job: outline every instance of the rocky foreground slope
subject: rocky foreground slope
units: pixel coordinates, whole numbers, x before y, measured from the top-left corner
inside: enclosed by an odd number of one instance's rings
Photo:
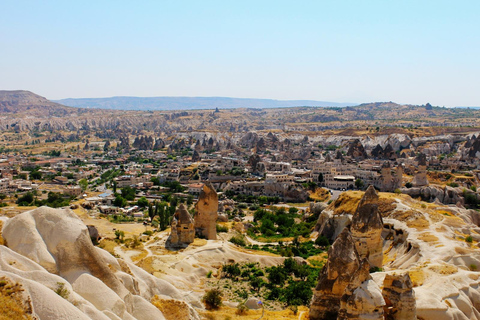
[[[426,319],[480,319],[480,276],[477,270],[480,266],[480,251],[477,244],[480,239],[479,212],[452,205],[448,206],[424,203],[403,195],[383,194],[377,195],[373,188],[369,188],[366,193],[358,192],[345,193],[331,206],[321,213],[317,226],[319,233],[334,242],[328,253],[328,261],[319,278],[310,310],[310,319]],[[383,262],[378,260],[379,250],[382,254]],[[380,270],[383,272],[368,273],[373,270]]]
[[[24,310],[34,318],[43,319],[88,319],[103,320],[166,319],[161,311],[151,303],[152,298],[165,303],[177,303],[180,299],[189,319],[200,319],[197,313],[190,304],[200,306],[200,302],[167,282],[151,275],[142,269],[121,259],[116,259],[105,251],[93,246],[87,228],[72,211],[45,207],[41,207],[7,220],[4,224],[2,232],[7,246],[0,246],[0,278],[4,282],[20,285],[23,291]]]

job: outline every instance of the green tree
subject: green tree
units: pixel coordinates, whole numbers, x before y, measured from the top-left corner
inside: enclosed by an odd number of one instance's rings
[[[113,203],[114,206],[121,207],[126,207],[127,205],[128,204],[126,199],[119,195],[117,195]]]
[[[222,293],[220,289],[216,288],[215,288],[206,292],[202,299],[204,303],[207,310],[211,310],[218,309],[222,304]]]
[[[146,198],[146,197],[143,196],[137,201],[136,205],[139,207],[144,208],[148,206],[149,206],[149,202]]]
[[[363,180],[362,180],[358,178],[358,179],[355,180],[355,185],[357,189],[363,189],[364,185],[364,184]]]
[[[126,200],[133,201],[135,197],[135,189],[129,186],[125,186],[127,187],[122,188],[121,193],[122,197],[126,199]]]
[[[30,174],[30,178],[39,180],[40,179],[42,178],[42,173],[36,170],[32,171]]]
[[[84,192],[88,187],[88,181],[85,179],[80,179],[78,183],[79,185],[82,189]]]

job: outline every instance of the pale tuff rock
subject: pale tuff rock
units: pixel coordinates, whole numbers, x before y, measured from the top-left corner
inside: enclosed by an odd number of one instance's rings
[[[381,235],[383,228],[383,222],[378,210],[378,196],[373,186],[370,186],[361,200],[354,215],[353,215],[351,227],[352,237],[355,243],[355,246],[360,258],[367,258],[371,267],[382,267],[383,257],[383,240]]]
[[[46,207],[41,207],[34,210],[26,212],[7,221],[3,230],[3,236],[6,240],[10,248],[38,263],[49,271],[72,281],[81,273],[87,271],[94,276],[100,279],[109,287],[123,298],[128,292],[121,283],[112,273],[92,244],[87,227],[81,221],[71,210],[57,209]]]
[[[328,205],[326,203],[322,202],[310,202],[309,207],[310,213],[314,214],[315,215],[320,214],[326,209]]]
[[[13,281],[22,285],[25,290],[25,295],[32,301],[33,315],[39,319],[85,319],[106,320],[111,319],[136,320],[165,319],[162,313],[149,302],[154,295],[183,300],[200,305],[198,301],[172,286],[164,280],[155,277],[136,266],[114,257],[104,250],[93,246],[87,228],[71,210],[54,209],[46,207],[41,207],[31,211],[25,212],[7,221],[2,231],[9,247],[0,246],[0,277],[4,276]],[[64,287],[65,293],[62,297],[54,292],[58,287],[60,282]],[[199,319],[198,315],[192,308],[191,319]]]
[[[354,241],[349,231],[346,227],[340,234],[328,251],[328,260],[319,277],[318,283],[315,289],[314,294],[310,308],[309,314],[310,320],[331,319],[335,319],[339,311],[340,305],[340,300],[344,293],[345,289],[351,281],[350,277],[360,268],[360,260],[355,247]]]
[[[207,182],[204,186],[200,194],[198,201],[195,206],[196,210],[195,221],[195,229],[196,233],[203,236],[209,240],[216,240],[216,222],[218,215],[218,197],[216,192],[211,183]]]
[[[386,317],[393,320],[416,320],[416,301],[412,283],[408,273],[403,274],[387,274],[384,280],[384,285],[382,293],[386,303],[384,308]]]
[[[372,279],[369,272],[369,265],[368,261],[364,259],[359,268],[351,277],[351,282],[346,288],[340,302],[340,311],[337,319],[343,320],[352,319],[362,319],[383,320],[383,306],[386,305],[379,287]]]
[[[194,223],[192,218],[188,212],[184,204],[180,204],[173,217],[171,225],[171,232],[170,236],[167,241],[167,245],[176,246],[184,246],[189,244],[194,241],[195,234]]]

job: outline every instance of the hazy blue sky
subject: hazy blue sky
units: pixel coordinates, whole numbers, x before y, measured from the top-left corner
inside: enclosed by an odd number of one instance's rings
[[[309,99],[344,102],[393,101],[403,103],[455,106],[480,106],[480,1],[426,1],[422,0],[342,1],[239,1],[181,1],[40,1],[0,0],[0,89],[23,89],[32,91],[51,99],[124,95],[137,96],[219,96],[288,99]]]

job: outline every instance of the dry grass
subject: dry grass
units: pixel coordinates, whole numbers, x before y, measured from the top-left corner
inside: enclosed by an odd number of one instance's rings
[[[433,243],[433,244],[439,240],[436,236],[427,232],[426,233],[420,234],[418,237],[418,239],[424,241],[424,242]]]
[[[364,194],[364,192],[360,191],[349,191],[341,194],[337,200],[329,207],[333,209],[335,215],[346,214],[354,214],[360,201]],[[402,195],[400,195],[389,193],[379,193],[378,208],[379,212],[383,217],[387,217],[392,212],[396,209],[396,198],[402,198]]]
[[[118,245],[114,240],[105,238],[101,240],[98,246],[99,247],[107,251],[111,254],[115,256],[116,255],[114,251],[115,247],[119,246]]]
[[[25,301],[22,295],[23,290],[21,285],[17,283],[15,284],[3,276],[0,280],[0,320],[25,320],[32,319],[31,315],[32,311],[31,301]]]
[[[151,303],[159,309],[163,314],[166,320],[177,320],[190,319],[190,314],[188,306],[185,302],[171,299],[162,299],[155,295],[151,300]]]
[[[330,193],[327,189],[321,188],[316,188],[314,192],[310,193],[310,197],[314,200],[322,202],[329,200],[331,196]]]
[[[151,274],[158,271],[153,268],[154,257],[153,256],[149,256],[139,261],[136,265],[141,268],[145,270],[147,272]]]
[[[430,266],[428,269],[436,273],[443,275],[449,275],[454,274],[458,272],[458,268],[456,266],[450,265],[432,265],[434,266]]]
[[[364,192],[358,191],[350,191],[340,194],[337,200],[332,203],[330,207],[333,209],[335,215],[346,214],[353,214],[356,210],[359,202],[363,196]]]
[[[423,285],[424,282],[426,277],[424,271],[421,269],[415,269],[417,270],[410,271],[408,272],[412,282],[413,286],[414,287],[418,287],[422,285]]]
[[[134,262],[134,263],[143,259],[148,255],[148,251],[144,249],[142,249],[140,253],[136,255],[131,257],[132,262]]]
[[[205,245],[209,242],[205,239],[203,239],[195,238],[193,243],[190,244],[191,246],[196,247],[200,247]]]
[[[205,311],[200,313],[203,319],[213,319],[218,320],[231,319],[254,320],[260,319],[262,315],[262,310],[249,310],[247,315],[240,315],[236,314],[237,309],[235,308],[223,306],[219,310],[213,311]],[[297,314],[294,314],[293,310],[287,309],[279,311],[273,311],[265,310],[262,320],[308,320],[308,308],[304,306],[299,306]]]
[[[447,216],[449,217],[445,217],[444,222],[445,225],[448,226],[458,228],[465,226],[466,223],[460,218],[455,216]]]

